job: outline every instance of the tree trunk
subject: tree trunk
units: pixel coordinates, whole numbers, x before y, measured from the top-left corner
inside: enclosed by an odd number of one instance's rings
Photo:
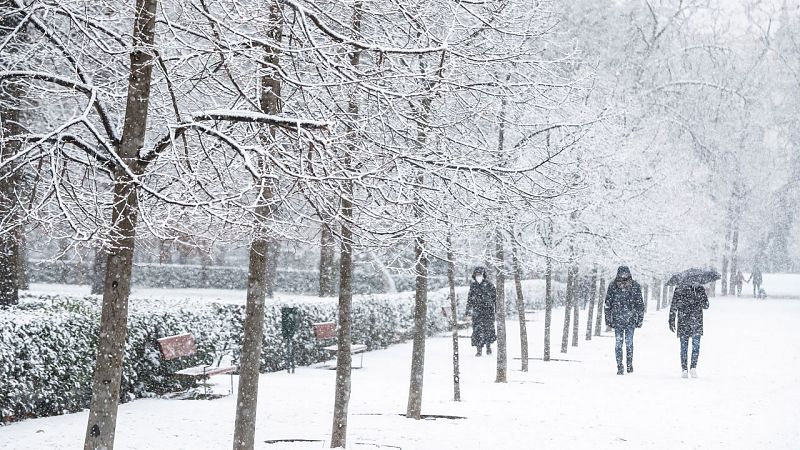
[[[561,349],[561,353],[567,353],[569,340],[571,317],[572,304],[573,274],[572,270],[570,267],[567,272],[567,279],[565,297],[565,310],[563,327]]]
[[[331,230],[332,223],[324,223],[321,228],[320,249],[319,276],[319,297],[331,297],[335,295],[337,290],[336,281],[335,246],[335,242],[333,234]]]
[[[461,401],[460,384],[459,355],[458,332],[458,313],[459,309],[455,292],[455,276],[454,257],[452,249],[452,242],[450,233],[448,233],[446,242],[447,248],[447,271],[449,290],[451,305],[451,320],[453,355],[453,372],[454,394],[454,401]]]
[[[341,232],[340,268],[338,320],[338,330],[337,337],[338,341],[335,396],[331,442],[331,448],[344,448],[346,444],[349,402],[351,391],[352,359],[351,352],[352,280],[353,274],[351,221],[353,217],[352,208],[353,182],[346,179],[341,199],[341,215],[342,219]],[[345,158],[346,168],[350,166],[350,158]],[[351,110],[355,103],[351,102]]]
[[[20,224],[16,230],[16,254],[17,258],[16,263],[16,277],[15,279],[18,290],[25,290],[29,289],[28,261],[27,254],[27,241],[24,224]]]
[[[723,250],[723,254],[721,272],[721,292],[723,296],[728,295],[728,282],[727,278],[728,268],[728,257],[730,249],[730,244],[732,240],[732,232],[730,222],[727,229],[725,236],[725,242]]]
[[[342,448],[346,447],[349,402],[351,393],[352,363],[351,349],[352,339],[351,329],[352,325],[353,235],[352,231],[354,184],[350,178],[343,182],[343,188],[340,196],[341,212],[341,236],[338,323],[338,343],[335,397],[331,441],[331,448]],[[356,152],[355,135],[356,129],[355,122],[359,114],[359,105],[356,93],[352,91],[348,105],[348,116],[352,122],[345,124],[352,140],[348,146],[347,151]],[[353,4],[352,31],[357,38],[360,34],[363,10],[363,2],[358,0]],[[350,63],[354,68],[360,64],[361,51],[355,50],[350,53]],[[348,152],[342,161],[344,169],[350,169],[353,157]]]
[[[552,261],[550,257],[546,257],[546,263],[545,280],[546,284],[545,297],[545,309],[544,332],[544,340],[543,361],[550,361],[550,351],[551,329],[553,305],[552,288]]]
[[[601,336],[601,328],[603,321],[603,317],[604,305],[606,294],[606,282],[601,272],[599,275],[599,295],[597,307],[597,314],[595,328],[595,336]]]
[[[233,446],[234,450],[254,449],[255,431],[262,345],[265,302],[267,290],[269,240],[265,235],[266,229],[260,228],[250,247],[246,307],[240,363]],[[263,180],[260,190],[257,210],[258,220],[262,220],[270,214],[269,208],[266,204],[269,200],[271,193],[266,180]]]
[[[518,256],[519,253],[518,242],[515,235],[512,241],[512,264],[514,272],[514,279],[516,291],[516,303],[519,325],[521,356],[521,369],[524,373],[528,371],[528,345],[527,330],[525,312],[525,305],[522,287],[522,271],[520,262]]]
[[[111,247],[108,253],[104,292],[96,360],[92,384],[92,395],[85,438],[84,450],[113,450],[124,352],[127,330],[127,311],[130,292],[136,227],[138,216],[138,198],[136,185],[125,170],[118,168],[114,172],[114,200],[112,212],[112,222]],[[155,37],[155,16],[157,8],[157,0],[137,0],[134,23],[130,71],[122,138],[118,154],[136,176],[144,170],[138,161],[138,153],[145,141],[152,74],[152,48]]]
[[[649,285],[647,284],[643,284],[642,287],[642,292],[644,308],[644,312],[647,313],[648,309],[649,289]]]
[[[106,252],[103,248],[99,248],[95,252],[94,262],[92,268],[92,275],[91,294],[98,295],[103,295],[105,288],[105,281],[106,279],[105,274],[107,270],[107,260],[108,256]]]
[[[280,255],[280,248],[281,242],[277,239],[273,237],[268,237],[267,255],[266,278],[266,296],[269,298],[274,298],[277,276],[277,268]],[[272,214],[275,214],[274,210]]]
[[[424,370],[425,348],[427,329],[427,286],[428,264],[426,244],[423,238],[417,237],[415,241],[416,269],[416,279],[412,360],[408,401],[407,408],[407,417],[419,420],[421,416]],[[453,311],[453,317],[457,313]]]
[[[736,295],[736,278],[738,270],[738,256],[739,224],[738,209],[737,209],[733,218],[733,228],[730,258],[730,272],[729,295],[734,296]]]
[[[497,266],[496,293],[497,301],[496,312],[497,334],[497,366],[496,383],[507,383],[507,344],[506,321],[505,292],[505,275],[503,239],[502,233],[498,230],[495,237],[496,241],[496,261]]]
[[[258,180],[259,190],[256,202],[256,232],[250,247],[244,328],[239,371],[239,381],[234,429],[233,450],[253,450],[255,442],[258,394],[264,325],[265,297],[273,297],[273,292],[277,255],[277,245],[275,239],[268,235],[268,228],[264,223],[273,219],[276,214],[273,185],[274,181],[268,177],[269,167],[267,160],[263,158],[260,162],[262,177]],[[266,114],[277,115],[281,112],[281,81],[274,75],[268,74],[261,77],[260,109]],[[271,1],[269,9],[271,27],[267,32],[269,38],[278,44],[281,40],[283,28],[282,15],[277,1]],[[266,48],[265,61],[269,67],[280,67],[280,56],[278,48]],[[262,137],[263,147],[269,147],[275,140],[277,129],[273,126],[268,127],[269,139]]]
[[[656,311],[660,311],[662,302],[662,298],[661,281],[655,277],[653,280],[653,294],[656,300]]]
[[[573,317],[572,346],[577,347],[579,340],[578,335],[580,330],[579,329],[580,299],[578,295],[580,283],[578,275],[578,268],[576,265],[573,269],[573,285],[572,289]]]
[[[598,269],[596,265],[593,268],[591,279],[591,286],[592,292],[590,293],[588,311],[586,333],[586,340],[592,340],[592,331],[594,312],[595,302],[597,299],[597,295]]]
[[[21,256],[19,251],[25,249],[18,240],[21,215],[17,193],[24,189],[20,186],[22,178],[21,168],[10,165],[0,170],[0,306],[18,305],[18,292],[21,287],[20,283],[19,272],[24,266],[20,266]],[[13,82],[4,82],[0,100],[0,161],[6,161],[20,150],[21,142],[13,139],[25,132],[22,125],[25,91],[21,83]],[[14,30],[24,16],[23,11],[17,9],[13,2],[0,0],[0,35],[4,38]],[[18,52],[13,44],[2,49],[5,54],[0,54],[0,68],[6,65],[5,56],[13,56]]]
[[[669,287],[665,283],[662,288],[662,305],[663,309],[668,307],[669,295]]]

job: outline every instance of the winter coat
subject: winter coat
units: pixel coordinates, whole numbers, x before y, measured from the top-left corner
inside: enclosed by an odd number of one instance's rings
[[[639,283],[630,279],[626,282],[622,282],[620,279],[616,279],[610,283],[608,288],[604,306],[605,322],[607,326],[616,329],[634,327],[639,328],[643,325],[644,311],[644,305],[641,287]]]
[[[762,273],[760,269],[756,268],[757,269],[754,269],[751,275],[751,279],[753,283],[757,285],[761,285],[763,280],[762,279]]]
[[[709,309],[709,301],[705,290],[702,286],[680,285],[675,290],[670,308],[669,319],[669,323],[670,329],[674,329],[677,315],[677,335],[680,337],[699,335],[703,335],[703,309]]]
[[[472,345],[478,347],[490,344],[496,341],[495,322],[496,294],[496,290],[494,285],[485,279],[480,283],[474,281],[471,283],[467,301],[467,312],[472,314],[473,331],[472,338]]]

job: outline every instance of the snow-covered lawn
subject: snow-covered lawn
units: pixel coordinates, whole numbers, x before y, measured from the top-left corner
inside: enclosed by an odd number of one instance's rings
[[[564,355],[559,353],[563,309],[554,311],[553,356],[571,361],[532,361],[528,374],[519,370],[518,324],[509,320],[509,383],[495,384],[495,357],[475,357],[467,339],[461,339],[462,403],[452,402],[451,338],[445,335],[428,339],[423,414],[465,416],[465,420],[410,420],[400,416],[406,408],[411,348],[409,343],[366,354],[363,369],[354,371],[347,448],[377,448],[375,444],[404,449],[531,449],[676,448],[797,449],[800,445],[800,429],[797,425],[800,397],[800,300],[772,298],[762,301],[746,298],[712,297],[698,367],[699,379],[680,379],[677,338],[667,329],[667,310],[656,311],[653,302],[635,341],[635,373],[617,377],[610,334],[584,341],[586,310],[581,311],[581,344]],[[152,399],[137,400],[121,406],[116,439],[118,449],[230,449],[236,400],[231,396],[213,401]],[[325,448],[328,442],[265,444],[268,439],[316,439],[327,442],[330,433],[335,371],[314,367],[297,369],[296,374],[278,373],[261,375],[257,448],[270,449]],[[0,449],[72,449],[81,447],[87,412],[30,420],[0,428]],[[528,323],[533,357],[541,357],[543,313],[536,313]],[[795,279],[780,288],[792,295],[800,295]]]

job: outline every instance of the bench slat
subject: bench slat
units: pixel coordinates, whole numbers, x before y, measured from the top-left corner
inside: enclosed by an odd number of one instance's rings
[[[184,369],[175,372],[176,375],[189,376],[195,377],[204,376],[208,376],[220,374],[232,373],[236,371],[236,366],[224,366],[220,367],[200,365]]]
[[[367,350],[367,346],[363,344],[351,344],[351,353],[356,354],[354,353],[359,353],[363,352]],[[338,345],[332,345],[328,346],[322,348],[325,350],[334,353],[338,352]]]

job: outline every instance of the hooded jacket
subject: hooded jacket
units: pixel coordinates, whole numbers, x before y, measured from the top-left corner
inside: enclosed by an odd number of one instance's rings
[[[620,266],[618,270],[617,277],[610,283],[608,288],[604,306],[605,322],[607,326],[615,329],[635,327],[639,328],[643,325],[644,311],[644,304],[641,287],[638,282],[634,281],[631,276],[630,271],[627,266]]]

